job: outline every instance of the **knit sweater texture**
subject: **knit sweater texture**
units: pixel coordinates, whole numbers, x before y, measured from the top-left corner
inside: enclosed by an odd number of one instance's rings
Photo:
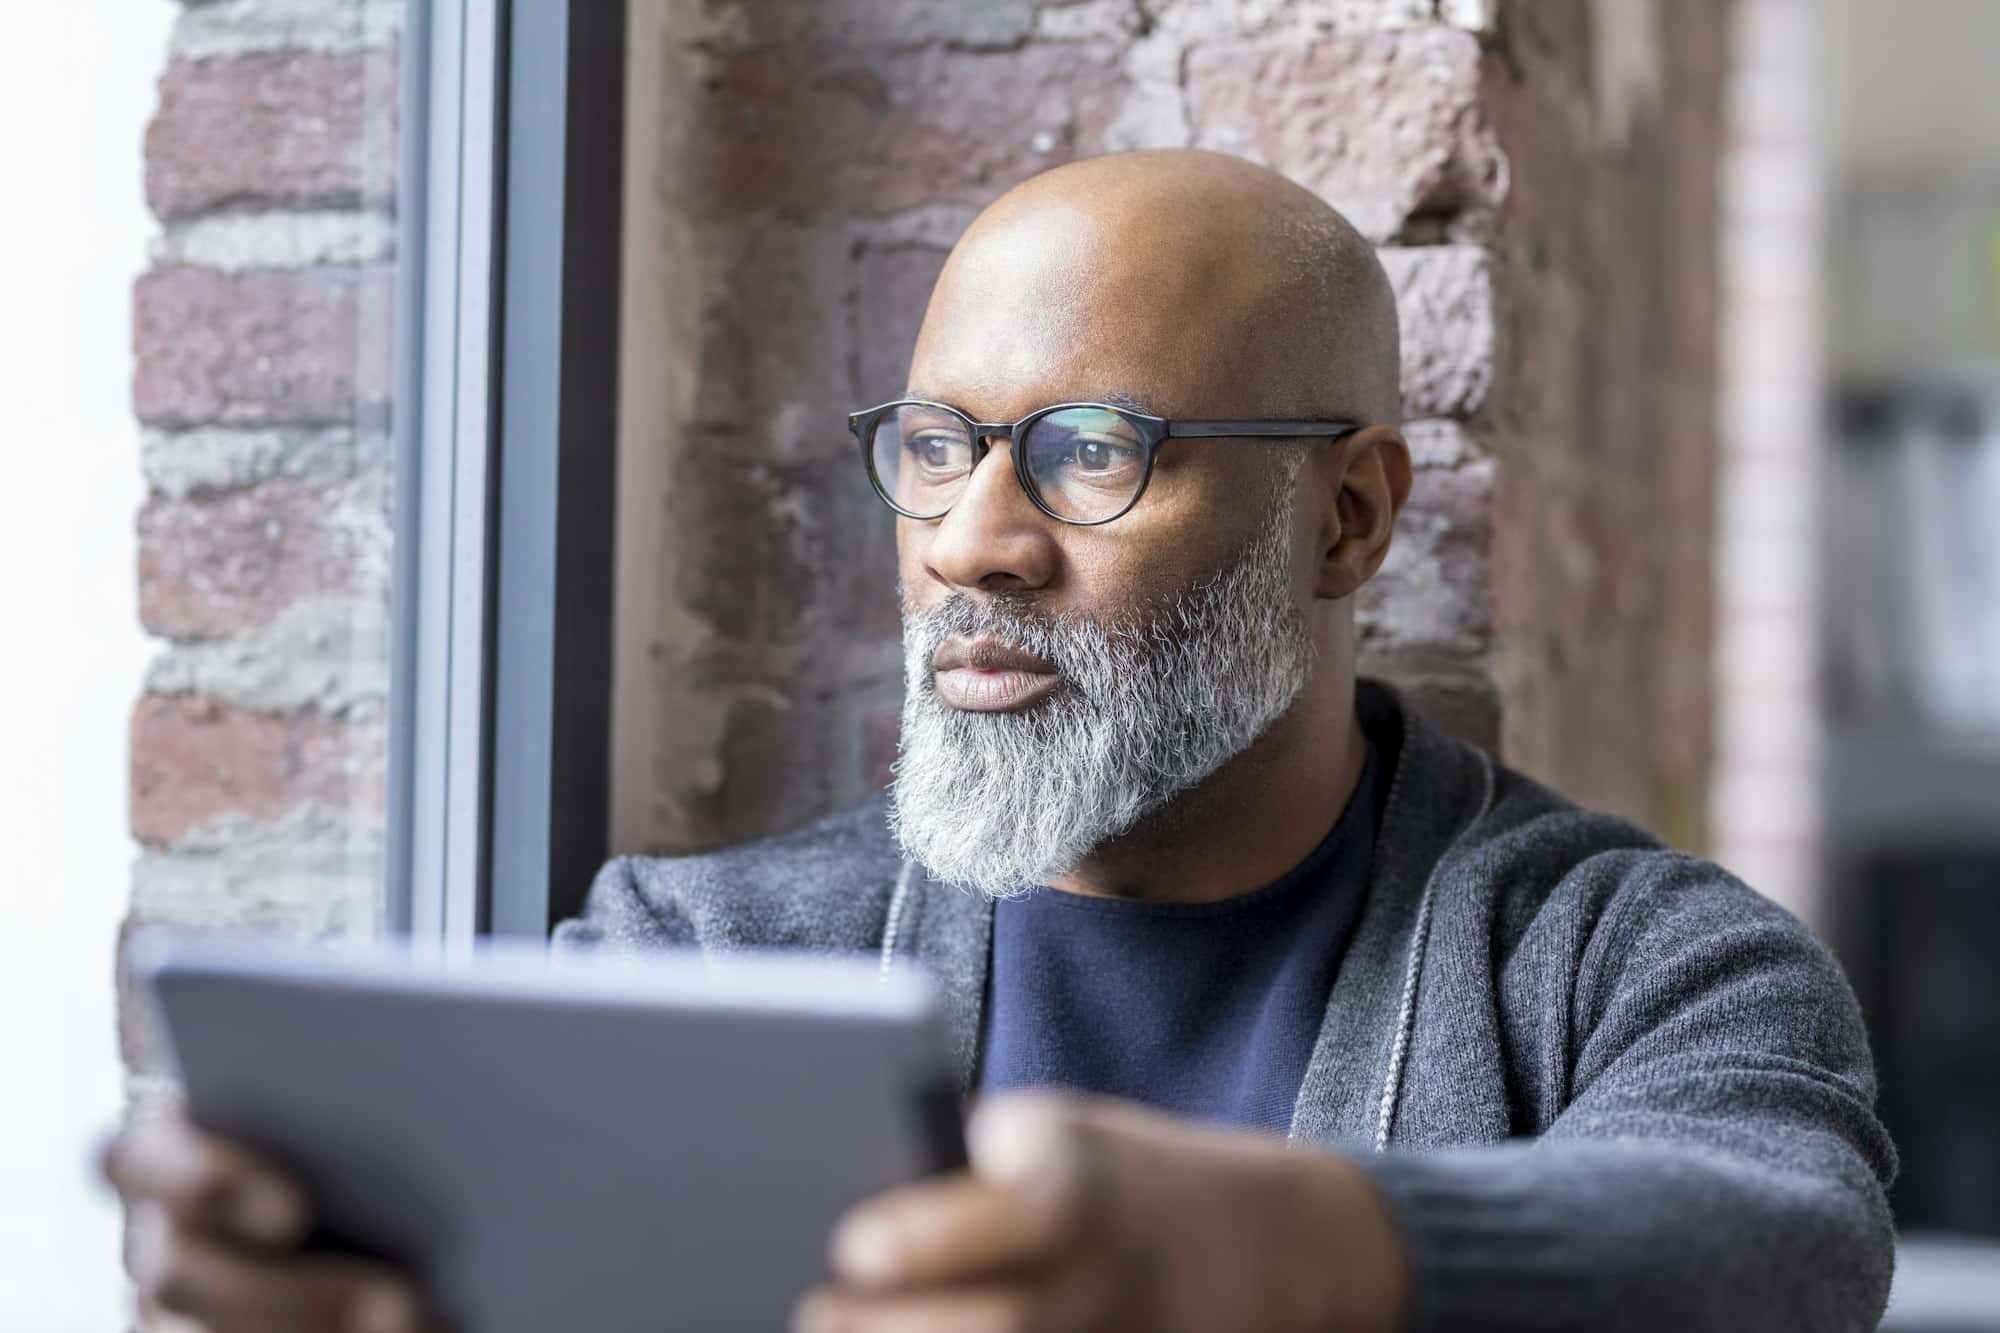
[[[1875,1079],[1858,1006],[1834,959],[1797,920],[1712,863],[1665,849],[1633,824],[1584,810],[1430,727],[1387,687],[1363,680],[1356,701],[1371,735],[1392,737],[1393,770],[1362,915],[1337,973],[1291,1120],[1292,1139],[1353,1155],[1376,1182],[1403,1236],[1411,1266],[1411,1330],[1867,1330],[1879,1323],[1891,1277],[1894,1238],[1884,1192],[1896,1168],[1893,1147],[1873,1111]],[[880,798],[790,834],[701,856],[614,859],[597,877],[581,917],[558,928],[558,944],[870,952],[887,968],[924,967],[937,984],[965,1089],[973,1087],[994,917],[991,901],[938,882],[900,858]]]

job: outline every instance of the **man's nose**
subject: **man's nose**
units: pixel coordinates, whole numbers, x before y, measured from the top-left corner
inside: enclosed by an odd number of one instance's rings
[[[1017,480],[1008,436],[988,437],[989,448],[968,479],[965,490],[933,530],[925,562],[932,575],[952,587],[992,591],[1041,588],[1053,578],[1057,563],[1056,522],[1036,508]]]

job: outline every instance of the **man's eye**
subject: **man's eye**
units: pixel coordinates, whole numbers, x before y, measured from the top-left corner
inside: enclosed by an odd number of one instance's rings
[[[1102,473],[1115,471],[1136,465],[1139,451],[1111,441],[1078,437],[1073,443],[1071,460],[1079,470],[1088,473]]]
[[[951,436],[936,435],[915,437],[906,446],[919,466],[936,471],[948,471],[962,466],[964,449],[962,440]]]

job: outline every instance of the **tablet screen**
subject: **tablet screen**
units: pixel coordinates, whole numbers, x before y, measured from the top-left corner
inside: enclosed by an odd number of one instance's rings
[[[797,1296],[823,1276],[827,1235],[839,1215],[868,1194],[963,1162],[958,1084],[932,994],[919,976],[881,976],[873,963],[748,954],[716,962],[680,955],[548,957],[506,950],[451,964],[392,949],[319,951],[255,942],[178,941],[149,946],[141,965],[178,1060],[192,1118],[291,1165],[315,1197],[327,1243],[392,1258],[415,1271],[442,1316],[471,1333],[545,1333],[552,1329],[782,1329]]]

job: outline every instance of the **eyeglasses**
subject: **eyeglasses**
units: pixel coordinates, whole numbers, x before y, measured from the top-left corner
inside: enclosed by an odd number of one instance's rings
[[[980,422],[946,404],[916,399],[894,401],[848,415],[874,490],[898,514],[923,521],[942,517],[963,494],[992,437],[1009,437],[1018,484],[1040,511],[1062,522],[1083,526],[1107,523],[1127,514],[1145,492],[1160,446],[1173,438],[1338,438],[1361,428],[1352,422],[1291,420],[1177,421],[1101,403],[1079,402],[1050,405],[1012,423]]]

